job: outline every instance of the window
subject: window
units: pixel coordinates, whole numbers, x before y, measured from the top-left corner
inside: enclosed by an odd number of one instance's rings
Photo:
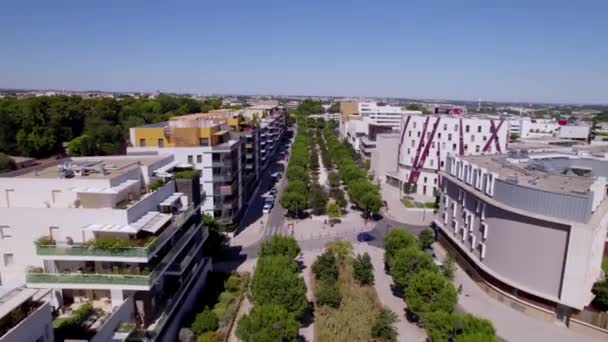
[[[414,130],[416,127],[416,123],[414,120],[413,125]]]
[[[452,134],[448,134],[448,141],[451,141],[452,139]]]
[[[421,132],[419,130],[417,133],[417,137],[420,137],[421,136]]]
[[[441,161],[440,163],[440,167],[442,167],[443,169],[444,165],[444,161]]]
[[[200,146],[209,146],[209,138],[200,138],[199,141]]]
[[[444,142],[442,142],[441,147],[443,149],[447,148],[446,147],[446,143]]]
[[[480,254],[480,258],[482,261],[485,257],[485,254],[486,248],[485,244],[480,242],[478,246],[478,247]]]
[[[441,139],[441,133],[438,133],[438,139]]]
[[[429,163],[430,161],[430,166],[432,167],[434,163],[434,161],[435,160],[431,159],[430,159]]]
[[[471,142],[474,142],[475,140],[475,136],[473,135],[471,135]]]
[[[465,131],[467,134],[470,130],[470,127],[471,126],[467,125],[465,127]]]
[[[482,126],[478,126],[477,132],[480,133],[481,133],[482,129]]]
[[[488,225],[485,223],[481,223],[480,225],[480,229],[482,233],[482,239],[485,240],[487,239],[488,231]]]
[[[407,153],[409,156],[410,152],[410,148],[407,149]]]
[[[487,140],[487,138],[484,134],[484,136],[482,136],[482,140],[485,141]]]
[[[468,146],[466,143],[464,146],[464,150],[467,151],[468,150]]]
[[[458,124],[455,124],[454,129],[454,131],[458,131]]]
[[[478,145],[476,145],[475,150],[475,152],[478,152],[476,153],[480,152],[480,146]]]
[[[453,144],[453,149],[452,147],[453,151],[456,151],[456,144]]]
[[[139,142],[139,146],[142,147],[146,147],[146,139],[140,139]]]
[[[4,239],[8,239],[12,238],[11,232],[9,226],[0,226],[0,238],[4,240]]]
[[[188,163],[192,164],[193,162],[193,155],[188,155],[187,159],[188,161]]]
[[[14,255],[11,253],[5,253],[3,256],[4,261],[4,265],[7,266],[11,266],[14,262]]]
[[[415,140],[412,140],[411,143],[411,147],[414,147],[415,145]]]
[[[158,147],[164,147],[164,140],[163,138],[159,138],[158,141]]]
[[[202,155],[197,155],[197,162],[198,164],[202,163]]]
[[[444,128],[444,131],[448,129],[448,127],[447,123],[444,123],[443,130]]]
[[[411,137],[411,131],[412,130],[408,131],[408,137]]]
[[[424,177],[424,183],[427,183],[427,177]]]

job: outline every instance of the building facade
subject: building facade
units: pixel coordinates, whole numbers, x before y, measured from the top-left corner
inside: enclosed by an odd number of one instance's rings
[[[4,261],[0,267],[0,274],[4,281],[16,284],[25,282],[28,288],[42,288],[51,290],[51,304],[60,317],[69,317],[85,303],[91,306],[90,316],[75,336],[70,335],[63,338],[86,339],[93,341],[109,341],[122,322],[133,321],[155,339],[174,338],[179,324],[201,290],[211,265],[210,259],[204,256],[203,248],[208,232],[201,219],[200,208],[204,195],[201,191],[198,177],[187,179],[174,179],[165,177],[172,167],[173,156],[142,157],[138,156],[69,158],[5,174],[0,177],[0,190],[4,195],[0,201],[0,249]]]
[[[439,176],[438,172],[444,170],[447,156],[451,154],[460,156],[473,155],[500,154],[506,152],[508,133],[508,124],[502,120],[490,119],[482,116],[464,115],[416,115],[404,115],[402,122],[401,137],[397,154],[398,166],[397,170],[386,174],[387,182],[400,187],[407,193],[414,193],[424,196],[433,196],[439,185]]]
[[[52,309],[46,297],[48,291],[24,288],[20,287],[11,290],[0,297],[0,342],[52,342],[55,340],[52,326]]]
[[[608,227],[608,202],[605,197],[608,172],[608,160],[589,155],[575,154],[545,153],[532,155],[515,153],[510,156],[465,156],[451,155],[447,157],[440,188],[441,202],[435,225],[442,241],[460,253],[488,283],[516,297],[555,312],[557,318],[566,322],[570,314],[584,308],[593,298],[592,285],[600,278],[601,270],[600,266]]]

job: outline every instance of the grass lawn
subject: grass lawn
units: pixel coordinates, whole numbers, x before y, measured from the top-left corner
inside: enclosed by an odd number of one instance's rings
[[[338,283],[342,297],[342,301],[339,308],[333,308],[326,306],[315,306],[315,340],[321,342],[358,341],[372,341],[371,330],[376,318],[382,307],[378,299],[374,288],[369,286],[362,287],[356,284],[352,275],[352,259],[346,261],[345,265],[339,268],[340,272]]]
[[[415,208],[415,206],[414,202],[408,199],[404,198],[402,198],[401,201],[406,208]]]
[[[416,202],[406,198],[402,198],[402,200],[401,201],[406,208],[411,208],[430,209],[434,209],[435,207],[435,203],[433,202],[423,202],[425,203],[420,202]]]

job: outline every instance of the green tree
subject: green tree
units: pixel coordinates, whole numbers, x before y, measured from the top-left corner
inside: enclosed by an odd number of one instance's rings
[[[307,198],[305,193],[293,192],[284,192],[281,197],[279,201],[282,206],[289,211],[292,217],[296,217],[300,216],[301,212],[308,207],[308,203]]]
[[[338,102],[333,102],[330,107],[327,109],[327,113],[339,113],[340,111],[340,103]]]
[[[327,204],[326,212],[331,221],[340,218],[341,214],[341,209],[339,205],[334,201],[332,201]]]
[[[352,244],[348,241],[339,239],[325,243],[325,247],[326,249],[337,256],[338,260],[342,261],[353,253],[353,248]]]
[[[295,261],[285,256],[272,255],[259,258],[256,267],[255,272],[252,278],[250,289],[252,301],[257,305],[264,303],[269,304],[277,304],[283,306],[297,317],[301,317],[308,304],[306,297],[306,287],[303,279],[296,273],[297,269]]]
[[[329,185],[332,190],[338,189],[340,185],[340,179],[339,175],[335,172],[334,173],[333,171],[328,173],[328,181]]]
[[[327,306],[335,308],[339,308],[342,298],[338,287],[338,283],[334,281],[330,281],[326,279],[324,279],[315,283],[315,296],[317,305],[322,306]]]
[[[338,274],[337,261],[335,255],[331,251],[327,250],[324,253],[317,257],[315,261],[312,266],[312,270],[317,280],[326,280],[335,282],[338,278]]]
[[[328,201],[328,196],[322,187],[317,183],[313,183],[309,192],[309,204],[313,211],[314,215],[322,215],[325,211]]]
[[[7,155],[3,153],[0,153],[0,172],[5,172],[15,170],[17,167],[15,161]]]
[[[391,274],[396,285],[402,289],[406,289],[412,277],[418,272],[425,270],[435,270],[435,266],[431,257],[427,254],[413,246],[407,248],[401,249],[397,251],[393,258],[391,258],[390,269]]]
[[[385,263],[390,266],[392,257],[396,254],[398,250],[410,247],[411,246],[417,246],[416,237],[404,229],[400,228],[393,228],[384,236]]]
[[[295,259],[300,252],[300,249],[295,239],[291,236],[277,235],[273,235],[271,239],[267,240],[262,243],[260,248],[259,257],[270,256],[276,255],[285,256],[289,259]]]
[[[307,185],[303,181],[299,180],[292,180],[294,181],[289,181],[285,189],[284,188],[284,192],[290,192],[301,193],[303,194],[308,192]]]
[[[608,281],[602,281],[604,282],[599,282],[595,283],[592,289],[592,292],[595,296],[593,303],[600,307],[603,310],[608,310]]]
[[[84,134],[71,140],[68,144],[68,150],[71,155],[83,156],[90,155],[95,155],[97,151],[96,150],[95,143],[91,137],[86,134]]]
[[[287,170],[287,179],[288,181],[299,180],[303,181],[304,183],[308,183],[309,181],[309,174],[305,167],[299,165],[293,164],[295,165],[290,165]]]
[[[398,316],[388,308],[383,308],[378,315],[371,329],[371,334],[377,341],[388,342],[393,342],[397,341],[397,332],[394,327],[394,323],[398,322]]]
[[[456,269],[456,264],[454,258],[451,254],[447,254],[446,258],[441,266],[441,273],[447,278],[451,280],[453,280],[455,275]]]
[[[424,229],[424,230],[420,232],[418,236],[418,240],[420,248],[421,249],[423,250],[431,248],[432,244],[435,240],[434,233],[429,229]]]
[[[218,330],[218,319],[214,312],[207,307],[203,311],[196,315],[195,320],[192,325],[192,330],[196,335],[200,335],[206,332]]]
[[[367,252],[362,255],[358,254],[353,263],[353,277],[361,286],[372,285],[374,284],[374,280],[373,266],[370,255]]]
[[[414,312],[421,315],[428,312],[439,311],[452,312],[457,302],[457,294],[455,289],[451,282],[437,272],[429,270],[422,270],[411,277],[405,290],[405,296],[409,309]]]
[[[341,208],[347,208],[345,207],[349,204],[348,203],[345,197],[344,191],[340,189],[336,189],[334,193],[334,197],[336,201],[336,202],[340,207]]]
[[[260,304],[254,306],[250,313],[246,314],[239,320],[236,331],[236,335],[244,342],[274,342],[282,340],[284,341],[297,341],[298,335],[299,325],[295,317],[283,307],[279,305],[269,304]]]

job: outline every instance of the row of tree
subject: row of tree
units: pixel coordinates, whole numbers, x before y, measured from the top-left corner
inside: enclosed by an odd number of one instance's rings
[[[344,182],[349,195],[350,201],[363,211],[366,216],[377,213],[380,209],[382,205],[382,201],[378,185],[371,182],[366,171],[361,164],[360,156],[347,141],[340,142],[334,130],[329,127],[324,127],[323,134],[328,150],[328,157],[331,163],[337,166],[339,178]],[[331,186],[332,180],[329,181]]]
[[[293,217],[297,217],[301,216],[302,212],[309,207],[308,199],[307,195],[310,181],[309,158],[309,144],[306,123],[305,119],[302,115],[298,115],[296,120],[297,126],[296,136],[292,145],[286,175],[288,183],[279,201],[282,206],[288,210],[288,214]]]
[[[237,336],[244,342],[298,341],[299,321],[303,316],[308,306],[306,295],[306,285],[299,273],[299,267],[295,260],[300,251],[299,247],[293,237],[276,235],[262,244],[259,256],[251,282],[249,296],[250,300],[254,304],[253,309],[239,320],[236,332]]]
[[[432,232],[424,231],[418,239],[403,229],[393,229],[384,238],[385,256],[385,264],[393,278],[395,285],[403,292],[410,316],[423,321],[429,337],[431,341],[496,341],[495,329],[490,321],[476,317],[470,314],[457,313],[454,311],[458,298],[458,293],[451,281],[454,271],[453,261],[447,261],[441,268],[435,265],[431,256],[423,251],[432,244]]]
[[[163,121],[172,116],[198,112],[204,112],[221,107],[223,100],[219,98],[201,101],[185,97],[175,97],[162,94],[153,99],[128,97],[112,98],[83,98],[79,96],[54,96],[33,97],[21,99],[10,97],[0,99],[0,151],[12,155],[19,155],[33,157],[47,157],[64,153],[63,143],[69,143],[71,153],[81,155],[105,155],[123,153],[127,144],[129,127]]]

